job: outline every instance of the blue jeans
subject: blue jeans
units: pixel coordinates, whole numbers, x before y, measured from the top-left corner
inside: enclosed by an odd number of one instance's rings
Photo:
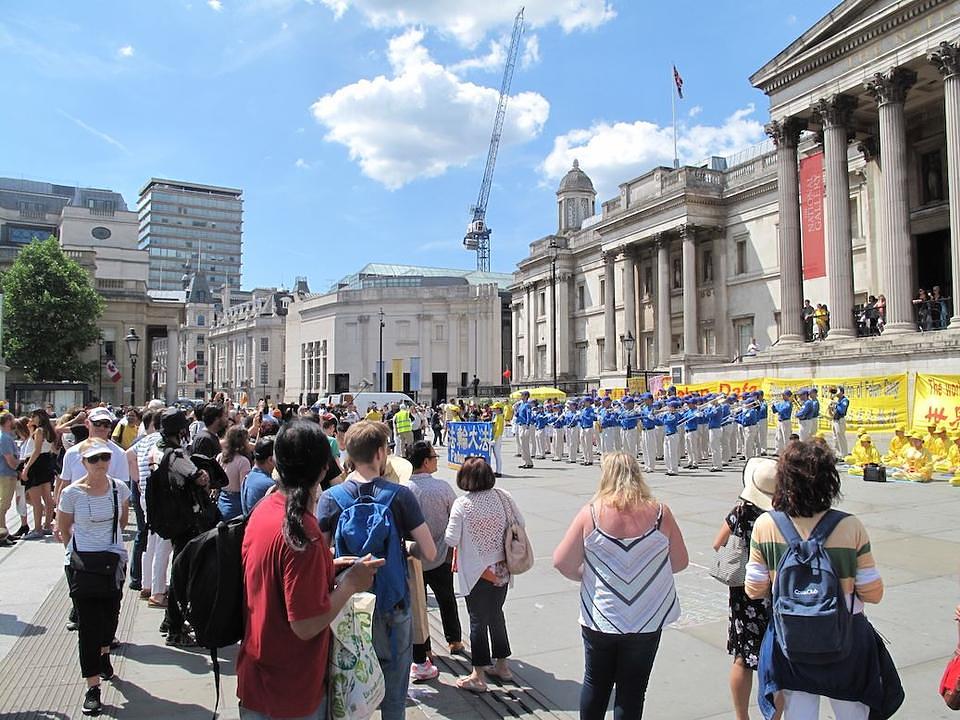
[[[372,632],[373,636],[373,644],[385,679],[385,696],[380,706],[381,720],[404,720],[412,653],[412,620],[409,608],[397,608],[390,612],[374,615]]]
[[[642,717],[646,690],[661,636],[661,631],[649,633],[608,634],[581,627],[584,646],[585,670],[580,699],[580,720],[604,720],[611,693],[616,686],[614,704],[614,720],[638,720]]]
[[[135,513],[137,530],[134,538],[133,547],[130,559],[130,582],[132,586],[142,585],[142,560],[146,547],[148,536],[145,517],[141,501],[139,482],[132,482],[130,486],[132,495],[131,502]]]
[[[251,710],[244,708],[241,704],[239,711],[241,720],[324,720],[327,716],[327,704],[325,698],[316,710],[307,715],[294,718],[277,718],[270,716]]]

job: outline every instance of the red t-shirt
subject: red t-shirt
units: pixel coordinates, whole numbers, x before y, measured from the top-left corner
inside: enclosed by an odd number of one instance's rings
[[[300,717],[314,711],[323,700],[330,638],[329,627],[307,642],[299,639],[290,628],[290,621],[309,619],[329,611],[334,569],[332,557],[314,516],[308,513],[304,514],[304,528],[312,543],[301,552],[292,551],[283,539],[284,497],[278,493],[266,496],[257,506],[246,527],[242,550],[245,591],[244,618],[244,637],[237,660],[238,696],[243,707],[274,717]]]

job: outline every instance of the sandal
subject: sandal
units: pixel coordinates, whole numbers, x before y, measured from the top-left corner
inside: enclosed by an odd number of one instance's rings
[[[498,672],[491,668],[490,668],[485,671],[486,675],[491,676],[497,678],[503,682],[509,682],[511,683],[515,681],[515,679],[511,671],[507,670],[507,673],[502,673]]]
[[[139,595],[141,599],[148,600],[151,596],[151,589],[145,588],[140,591]]]
[[[474,693],[484,693],[488,691],[487,685],[483,682],[477,679],[469,677],[457,679],[456,684],[458,688]]]
[[[167,599],[165,595],[160,595],[158,600],[151,596],[147,601],[148,607],[155,608],[164,608],[168,607],[168,603]]]

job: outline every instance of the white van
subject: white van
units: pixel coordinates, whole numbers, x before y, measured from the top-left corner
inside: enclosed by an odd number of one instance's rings
[[[342,393],[329,395],[326,400],[327,404],[335,405],[355,403],[358,413],[362,416],[371,404],[375,404],[379,409],[390,404],[407,402],[413,404],[413,399],[403,392],[374,392],[360,391],[356,393]]]

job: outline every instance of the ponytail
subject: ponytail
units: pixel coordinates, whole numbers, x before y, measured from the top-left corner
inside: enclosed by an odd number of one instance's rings
[[[305,514],[311,493],[311,489],[301,486],[285,487],[285,512],[283,528],[284,540],[291,549],[298,552],[303,551],[310,542],[303,525],[303,515]]]
[[[302,420],[298,420],[284,425],[276,437],[273,447],[276,466],[279,476],[279,486],[286,498],[283,531],[284,540],[293,551],[302,551],[310,544],[303,522],[304,514],[314,509],[308,507],[314,488],[318,485],[332,458],[329,442],[316,423]]]

